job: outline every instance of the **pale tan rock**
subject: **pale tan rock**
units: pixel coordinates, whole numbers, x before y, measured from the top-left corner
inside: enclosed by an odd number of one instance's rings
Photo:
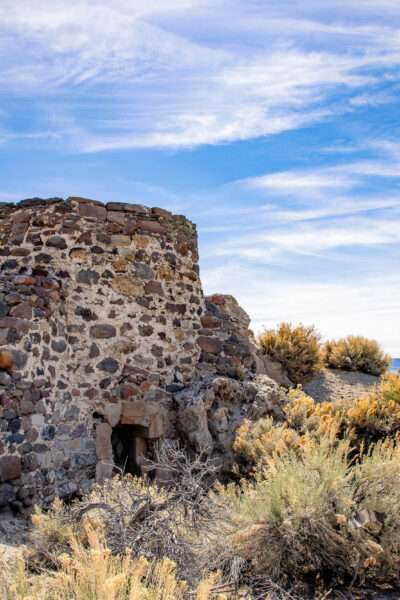
[[[212,436],[208,428],[208,420],[207,411],[203,402],[200,400],[187,406],[180,411],[179,418],[179,422],[180,428],[184,431],[192,445],[194,446],[197,451],[211,451],[213,444]]]
[[[129,264],[127,260],[123,257],[119,257],[113,261],[113,267],[115,271],[119,273],[123,273],[127,271],[128,269]]]
[[[131,237],[126,235],[119,234],[111,235],[111,239],[112,245],[118,247],[118,246],[127,247],[131,245]]]
[[[167,264],[162,264],[157,270],[157,275],[159,279],[169,282],[174,280],[175,276],[174,271],[171,266]]]
[[[143,294],[144,288],[143,283],[138,280],[134,277],[130,275],[122,275],[115,277],[112,281],[112,286],[114,290],[126,296],[139,296]]]
[[[156,439],[161,438],[164,434],[164,426],[163,419],[161,414],[155,414],[150,418],[149,433],[149,438],[154,439]]]
[[[122,406],[122,410],[120,420],[122,424],[141,424],[137,422],[140,420],[144,420],[148,414],[146,407],[146,404],[143,399],[132,402],[124,402]]]
[[[132,237],[132,241],[134,246],[140,249],[146,249],[148,246],[151,240],[152,239],[147,236],[146,236],[138,234]]]
[[[107,423],[98,423],[96,429],[96,454],[98,459],[103,461],[112,460],[112,449],[111,438],[112,430],[111,426]]]
[[[289,378],[287,374],[280,363],[272,360],[268,355],[262,354],[260,351],[257,355],[256,363],[257,367],[257,374],[263,375],[263,373],[275,381],[280,385],[290,388],[294,385]]]
[[[88,253],[85,249],[79,248],[75,248],[77,249],[72,249],[69,255],[72,260],[79,262],[83,262],[87,261],[88,257]]]
[[[114,404],[107,404],[104,409],[104,415],[108,422],[111,427],[115,427],[119,423],[122,411],[122,403],[116,403]]]

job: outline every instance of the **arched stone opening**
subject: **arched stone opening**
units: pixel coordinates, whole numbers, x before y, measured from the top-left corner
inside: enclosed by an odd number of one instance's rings
[[[140,425],[130,425],[122,424],[113,428],[111,438],[114,465],[124,474],[129,474],[137,476],[142,475],[142,466],[147,454],[147,440],[149,437],[149,432],[148,428]]]
[[[112,424],[103,421],[96,424],[96,453],[97,457],[96,480],[100,482],[110,477],[116,472],[127,473],[137,476],[145,475],[157,477],[157,471],[148,460],[150,447],[152,442],[164,436],[163,414],[159,406],[154,403],[145,403],[141,401],[133,402],[123,403],[116,418]]]

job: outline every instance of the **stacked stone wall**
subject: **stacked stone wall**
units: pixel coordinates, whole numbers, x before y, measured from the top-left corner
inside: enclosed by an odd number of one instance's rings
[[[249,328],[250,318],[232,295],[214,294],[205,298],[205,311],[201,319],[202,328],[199,333],[198,343],[201,349],[200,366],[204,369],[210,370],[220,375],[225,375],[236,379],[250,376],[256,372],[257,364],[257,350],[254,335]]]
[[[10,504],[15,508],[28,509],[34,501],[47,505],[56,495],[68,497],[89,486],[97,470],[100,478],[112,461],[111,428],[119,423],[129,423],[146,427],[150,438],[174,434],[173,392],[190,381],[197,368],[201,351],[198,340],[204,308],[204,300],[199,277],[196,229],[192,222],[161,209],[118,203],[103,204],[79,198],[70,198],[66,201],[56,199],[45,201],[36,199],[0,206],[0,507]]]

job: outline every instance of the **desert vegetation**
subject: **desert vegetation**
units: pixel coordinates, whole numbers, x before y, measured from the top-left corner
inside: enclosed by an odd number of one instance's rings
[[[289,323],[281,323],[277,330],[267,330],[260,335],[259,340],[259,345],[262,351],[276,361],[280,363],[287,372],[290,379],[295,383],[302,383],[306,379],[318,372],[322,367],[320,337],[314,326],[305,326],[303,325],[293,326]]]
[[[205,456],[190,456],[175,445],[162,445],[157,451],[157,463],[170,477],[168,486],[159,487],[146,480],[130,477],[114,477],[69,506],[57,501],[50,512],[35,511],[30,545],[24,557],[16,560],[12,568],[1,570],[0,587],[4,600],[160,600],[260,598],[323,598],[330,589],[352,586],[363,590],[367,586],[398,586],[400,559],[400,444],[400,375],[391,374],[384,377],[379,386],[366,401],[317,404],[299,388],[289,391],[281,418],[264,417],[255,421],[246,420],[238,430],[234,444],[240,478],[225,486],[218,483],[216,464]]]
[[[352,371],[359,371],[378,376],[382,375],[388,368],[391,362],[391,357],[383,352],[376,341],[360,336],[349,336],[335,341],[330,341],[325,344],[323,349],[324,357],[324,362],[327,367]]]
[[[314,326],[306,326],[302,325],[294,326],[289,323],[281,323],[278,328],[264,331],[260,336],[258,341],[261,351],[275,361],[280,363],[293,383],[301,384],[309,379],[324,367],[349,371],[357,371],[377,376],[383,375],[389,368],[391,361],[391,357],[384,353],[377,342],[366,337],[350,335],[344,338],[321,343],[319,334]]]

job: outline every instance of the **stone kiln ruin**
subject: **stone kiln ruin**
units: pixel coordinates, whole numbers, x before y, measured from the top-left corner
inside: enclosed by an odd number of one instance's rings
[[[93,480],[110,476],[115,465],[138,475],[145,467],[145,456],[150,442],[161,437],[176,438],[184,434],[194,447],[218,438],[220,430],[208,426],[209,411],[196,381],[216,375],[234,378],[255,370],[254,347],[248,329],[249,319],[232,297],[218,296],[204,299],[199,276],[196,228],[189,220],[161,209],[118,203],[103,204],[90,200],[70,198],[66,200],[26,200],[16,205],[0,204],[0,507],[10,505],[15,509],[27,509],[36,501],[46,506],[55,496],[70,497],[88,488]],[[215,422],[229,423],[229,410],[225,407]],[[222,425],[225,438],[230,425]]]

